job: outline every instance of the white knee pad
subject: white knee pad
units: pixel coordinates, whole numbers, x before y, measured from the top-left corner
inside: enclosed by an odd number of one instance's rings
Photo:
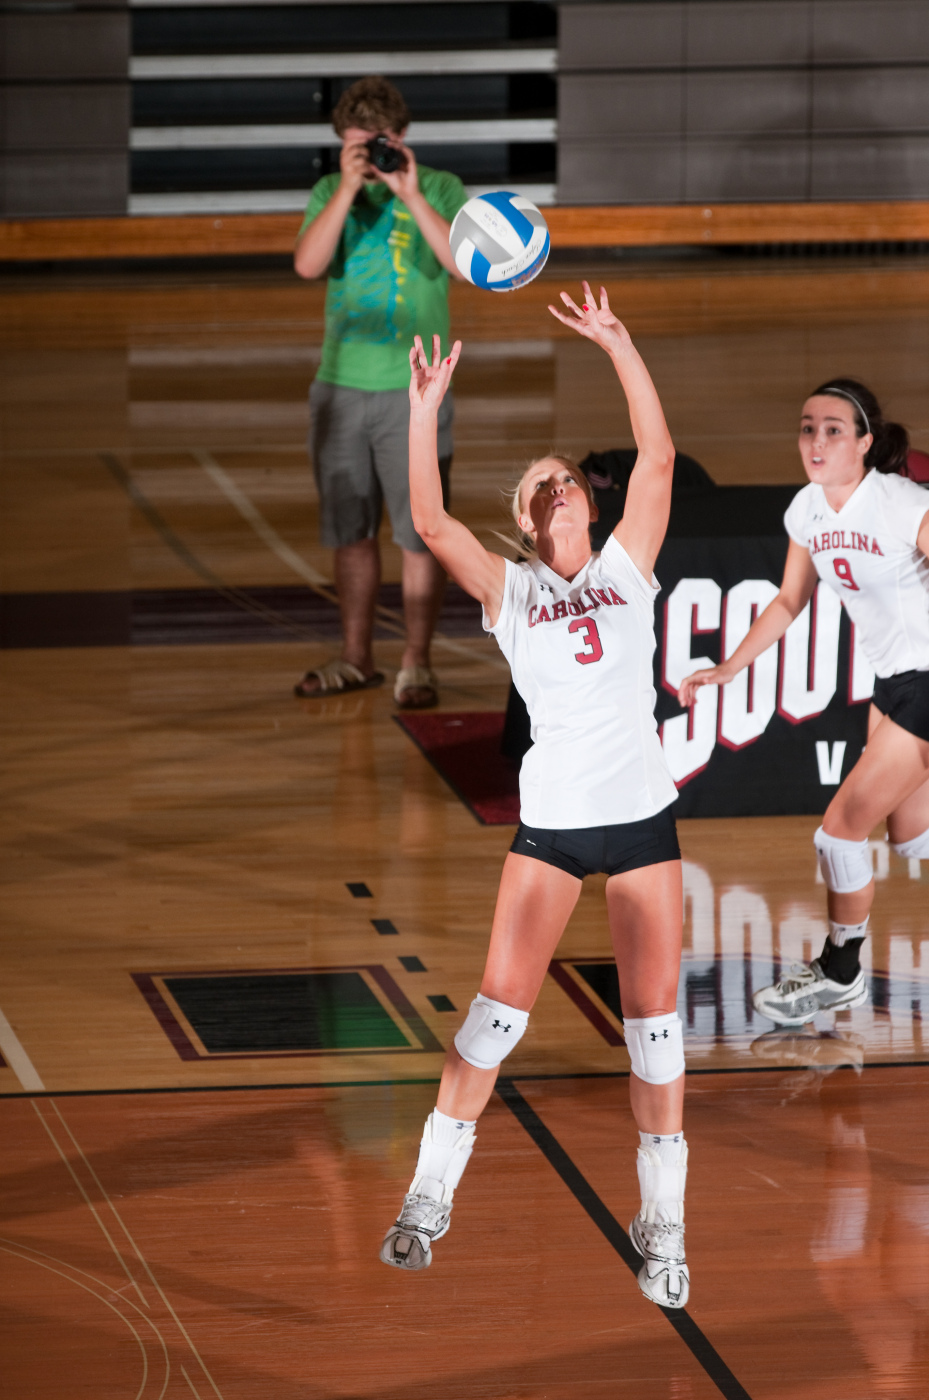
[[[891,843],[894,851],[900,856],[906,858],[929,859],[929,828],[923,833],[908,841],[897,843]]]
[[[496,1068],[516,1045],[525,1032],[530,1014],[479,994],[472,1001],[466,1020],[455,1036],[454,1043],[461,1057],[474,1067],[482,1069]]]
[[[655,1085],[669,1084],[685,1072],[682,1025],[677,1012],[665,1015],[643,1018],[626,1018],[623,1022],[624,1035],[634,1074],[644,1082]]]
[[[813,839],[824,881],[828,890],[837,893],[854,893],[866,887],[874,877],[868,840],[852,841],[830,836],[820,826],[814,834]]]

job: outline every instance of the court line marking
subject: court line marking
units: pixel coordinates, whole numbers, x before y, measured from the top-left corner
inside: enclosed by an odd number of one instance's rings
[[[47,1090],[41,1094],[27,1095],[20,1092],[0,1092],[0,1101],[25,1098],[86,1098],[127,1095],[215,1093],[330,1089],[368,1087],[435,1085],[440,1083],[440,1075],[424,1077],[371,1079],[361,1080],[287,1081],[252,1083],[154,1086],[131,1086],[123,1088]],[[628,1079],[631,1073],[627,1071],[588,1071],[549,1073],[521,1073],[515,1077],[524,1082],[548,1082],[586,1080]],[[797,1065],[752,1065],[697,1069],[687,1068],[687,1076],[707,1076],[729,1074],[763,1074],[786,1073],[797,1070]],[[862,1067],[862,1073],[870,1070],[929,1067],[929,1060],[915,1060],[866,1062]],[[852,1069],[851,1065],[837,1066],[837,1072]]]
[[[0,1050],[9,1068],[13,1070],[25,1093],[29,1094],[35,1092],[43,1093],[47,1092],[44,1084],[31,1062],[23,1046],[2,1010],[0,1008]]]
[[[499,1080],[495,1091],[529,1136],[604,1237],[631,1271],[637,1276],[643,1261],[626,1233],[565,1150],[516,1087],[511,1078]],[[752,1400],[748,1393],[686,1310],[660,1307],[662,1312],[696,1360],[726,1400]]]
[[[73,1166],[56,1137],[50,1125],[46,1120],[38,1104],[33,1100],[32,1105],[41,1123],[73,1180],[127,1278],[146,1308],[151,1307],[106,1226],[75,1171]],[[60,1115],[54,1102],[50,1101],[53,1110]]]
[[[209,566],[203,563],[173,530],[151,503],[115,453],[99,452],[97,457],[150,525],[183,564],[222,596],[228,599],[245,612],[250,612],[304,642],[317,643],[321,640],[312,630],[287,618],[258,602],[245,590],[225,583]]]
[[[332,584],[314,569],[288,545],[233,479],[209,452],[199,449],[190,449],[190,453],[221,492],[274,554],[314,590],[332,602],[337,600]],[[508,664],[495,657],[483,657],[436,631],[432,639],[434,645],[473,661],[481,661],[495,669],[509,671]],[[379,622],[405,637],[405,628],[401,618],[394,610],[378,605],[376,611]]]
[[[148,499],[115,452],[104,451],[94,453],[125,492],[146,520],[182,563],[219,593],[233,602],[243,610],[260,616],[268,623],[294,635],[302,641],[316,644],[322,639],[306,626],[296,623],[255,600],[246,590],[226,583],[207,565],[202,562],[168,524]],[[510,668],[501,657],[483,656],[477,651],[458,644],[436,632],[433,636],[434,643],[452,653],[508,674]],[[378,605],[376,612],[380,625],[398,638],[405,638],[405,627],[395,611]],[[306,570],[311,569],[298,555],[294,555],[302,566],[299,574],[311,589],[332,604],[337,606],[337,595],[324,579],[321,583],[310,583]],[[277,538],[285,551],[294,554],[264,518],[260,517],[269,532]],[[260,516],[252,503],[229,477],[229,483]],[[191,456],[199,462],[199,450],[189,450]],[[226,476],[219,464],[214,462],[216,471]]]
[[[91,1177],[100,1191],[147,1276],[188,1345],[218,1399],[223,1400],[221,1393],[198,1350],[133,1237],[69,1126],[56,1103],[52,1101],[52,1106]],[[64,1158],[76,1181],[76,1176],[70,1163]]]
[[[331,590],[331,583],[288,545],[240,487],[210,453],[195,448],[191,454],[222,493],[270,550],[290,568],[312,586],[324,585]]]
[[[200,1400],[200,1395],[185,1368],[182,1364],[180,1370],[191,1391],[196,1398],[196,1400]]]
[[[142,1381],[134,1400],[141,1400],[147,1385],[149,1372],[148,1353],[144,1341],[130,1319],[126,1318],[104,1294],[66,1273],[64,1269],[72,1269],[76,1272],[85,1273],[63,1260],[56,1259],[52,1256],[43,1256],[53,1262],[47,1263],[27,1252],[21,1247],[12,1247],[4,1241],[0,1246],[0,1251],[25,1260],[60,1276],[70,1283],[82,1288],[110,1308],[130,1330],[138,1343],[142,1356]],[[165,1349],[166,1368],[167,1372],[159,1398],[161,1400],[165,1393],[170,1373],[170,1366]],[[84,1274],[106,1291],[107,1285],[101,1280],[95,1279],[92,1275]],[[61,1264],[63,1268],[55,1268],[52,1264]],[[39,1254],[39,1250],[32,1253]]]
[[[164,1336],[152,1318],[145,1313],[131,1298],[122,1298],[122,1289],[115,1292],[102,1280],[76,1265],[15,1240],[0,1236],[0,1244],[9,1247],[8,1251],[37,1264],[44,1260],[61,1266],[61,1270],[56,1269],[51,1271],[58,1272],[70,1282],[80,1283],[70,1275],[78,1274],[105,1290],[110,1297],[117,1296],[124,1305],[132,1309],[138,1316],[151,1329],[160,1345],[165,1367],[165,1377],[157,1400],[163,1400],[171,1373],[170,1355]],[[108,1298],[103,1300],[113,1307]],[[51,1267],[45,1263],[41,1267]],[[71,1273],[62,1273],[66,1269]]]

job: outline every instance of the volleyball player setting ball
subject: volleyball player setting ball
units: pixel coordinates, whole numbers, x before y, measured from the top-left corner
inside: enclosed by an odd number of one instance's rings
[[[868,988],[859,960],[875,890],[867,837],[884,817],[893,849],[902,856],[929,859],[929,492],[898,473],[906,467],[908,439],[902,426],[884,421],[877,398],[858,381],[837,378],[816,389],[803,406],[798,447],[810,484],[799,491],[784,516],[790,542],[780,593],[757,619],[734,654],[721,665],[694,673],[679,687],[680,704],[690,707],[700,685],[727,683],[779,638],[806,605],[820,579],[840,596],[877,678],[870,710],[867,747],[830,802],[813,842],[827,889],[829,933],[820,957],[754,996],[756,1010],[783,1026],[800,1026],[822,1011],[854,1008],[867,1000]]]
[[[436,339],[430,364],[419,339],[411,353],[410,490],[415,528],[453,578],[484,606],[484,627],[495,636],[529,709],[533,742],[520,771],[521,821],[503,868],[483,980],[445,1061],[436,1109],[427,1118],[414,1178],[380,1251],[383,1262],[410,1271],[430,1265],[432,1244],[448,1231],[453,1196],[474,1146],[476,1123],[492,1092],[500,1065],[526,1031],[529,1015],[587,874],[605,871],[607,915],[619,974],[625,1038],[631,1061],[630,1100],[640,1139],[637,1162],[642,1205],[629,1230],[643,1263],[637,1279],[644,1296],[666,1307],[684,1307],[690,1286],[684,1247],[684,1193],[688,1153],[682,1129],[684,1070],[682,1026],[676,1010],[682,935],[681,857],[670,807],[678,794],[664,761],[653,713],[654,602],[659,589],[652,570],[668,524],[674,451],[659,400],[645,365],[601,289],[599,307],[585,282],[583,306],[560,294],[568,314],[550,306],[553,315],[609,355],[626,395],[638,456],[629,483],[625,515],[599,554],[592,554],[588,527],[597,514],[586,478],[564,457],[546,457],[528,466],[514,494],[512,511],[530,559],[515,564],[484,548],[466,527],[444,511],[436,446],[437,412],[460,354],[460,341],[443,362]]]

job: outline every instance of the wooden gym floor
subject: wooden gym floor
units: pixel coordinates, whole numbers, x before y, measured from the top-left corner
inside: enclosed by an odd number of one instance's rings
[[[682,988],[690,1061],[688,1235],[694,1290],[686,1316],[668,1317],[638,1295],[624,1230],[636,1207],[634,1143],[599,882],[589,881],[520,1048],[488,1112],[445,1239],[428,1274],[405,1277],[378,1264],[377,1247],[407,1185],[445,1047],[476,987],[508,826],[480,826],[394,721],[389,687],[336,701],[294,702],[292,681],[335,646],[329,559],[315,541],[316,498],[305,457],[306,390],[318,358],[323,294],[282,272],[4,275],[2,279],[1,721],[3,738],[0,1143],[4,1398],[224,1396],[224,1400],[535,1400],[924,1397],[929,1390],[929,1057],[922,1033],[929,871],[889,856],[877,831],[872,1003],[798,1037],[775,1034],[752,1013],[750,993],[824,938],[824,890],[815,883],[810,817],[680,823],[689,904]],[[865,378],[929,449],[929,270],[921,263],[657,261],[597,267],[654,371],[676,440],[722,483],[798,482],[794,419],[808,386],[837,371]],[[512,299],[453,289],[454,326],[466,343],[457,381],[455,508],[486,539],[506,523],[498,493],[527,457],[554,447],[578,453],[632,441],[605,362],[546,315],[545,305],[581,268],[557,268]],[[500,711],[509,675],[466,605],[451,600],[436,649],[444,712]],[[390,675],[398,664],[398,554],[387,538],[378,656]]]

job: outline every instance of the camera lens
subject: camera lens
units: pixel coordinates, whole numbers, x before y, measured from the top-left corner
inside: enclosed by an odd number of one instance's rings
[[[381,134],[366,143],[371,164],[382,173],[392,173],[404,167],[405,161],[402,153],[390,145],[386,137]]]

